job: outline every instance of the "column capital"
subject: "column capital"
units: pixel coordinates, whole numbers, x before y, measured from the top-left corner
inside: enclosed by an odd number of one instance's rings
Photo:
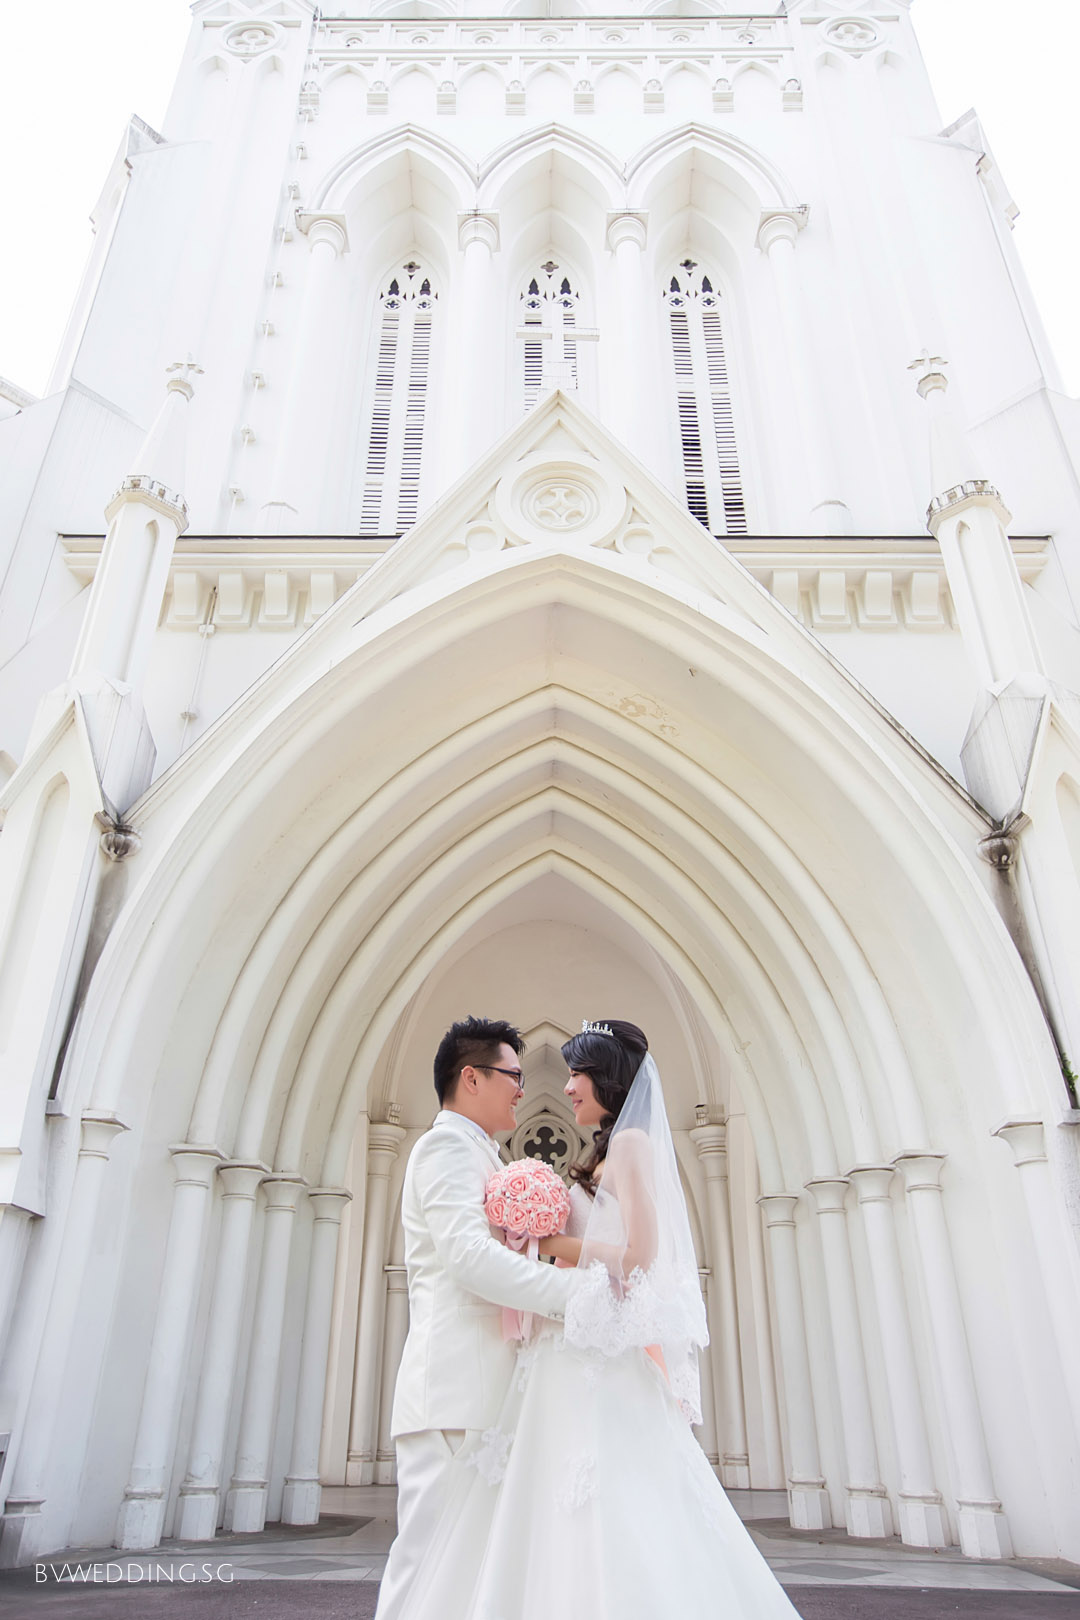
[[[280,1210],[290,1212],[295,1212],[299,1196],[306,1184],[304,1177],[295,1174],[281,1173],[274,1173],[264,1179],[262,1184],[265,1190],[267,1210]]]
[[[904,1177],[905,1191],[909,1193],[918,1190],[941,1190],[941,1173],[946,1158],[945,1154],[926,1151],[904,1151],[893,1160],[894,1167]]]
[[[794,1210],[799,1200],[799,1195],[783,1193],[762,1194],[757,1200],[758,1205],[763,1209],[766,1225],[770,1227],[790,1226],[794,1228]]]
[[[846,1195],[849,1184],[847,1178],[838,1176],[813,1178],[805,1184],[806,1190],[812,1194],[819,1214],[844,1213]]]
[[[768,255],[776,244],[782,242],[794,247],[798,234],[805,228],[809,217],[809,205],[800,205],[789,209],[764,211],[761,215],[757,235],[757,245]]]
[[[339,1225],[347,1203],[352,1201],[353,1193],[344,1187],[317,1187],[309,1189],[308,1198],[313,1207],[315,1222]]]
[[[388,1121],[370,1121],[368,1131],[368,1151],[369,1167],[372,1167],[373,1156],[387,1156],[385,1167],[381,1173],[387,1173],[407,1133],[404,1127]]]
[[[726,1157],[727,1149],[726,1125],[717,1123],[696,1126],[690,1130],[689,1135],[708,1174],[719,1175],[723,1173],[723,1167],[718,1161]]]
[[[1044,1124],[1040,1119],[1027,1117],[1010,1117],[992,1131],[992,1135],[1006,1141],[1012,1152],[1015,1166],[1021,1168],[1028,1164],[1046,1162],[1047,1156]]]
[[[606,246],[614,252],[623,242],[630,242],[640,250],[645,248],[647,237],[648,214],[644,211],[613,211],[607,214],[606,233]]]
[[[130,1128],[113,1113],[88,1110],[81,1116],[81,1138],[79,1157],[88,1158],[93,1157],[107,1160],[112,1142],[116,1135]]]
[[[860,1204],[875,1202],[891,1203],[891,1185],[896,1172],[894,1165],[860,1165],[849,1170],[847,1178],[855,1187],[858,1200]]]
[[[181,1143],[169,1145],[168,1151],[171,1156],[176,1185],[193,1184],[208,1190],[218,1166],[226,1156],[213,1144],[193,1144]]]
[[[270,1167],[260,1161],[232,1161],[223,1161],[217,1168],[217,1175],[222,1185],[224,1197],[254,1200],[260,1183],[270,1174]]]
[[[342,214],[322,212],[306,212],[297,210],[296,220],[299,230],[308,237],[311,249],[324,243],[331,247],[335,258],[349,250],[349,243],[346,216]]]
[[[482,243],[492,254],[500,249],[499,213],[474,211],[458,213],[458,233],[459,247],[463,250],[475,242]]]

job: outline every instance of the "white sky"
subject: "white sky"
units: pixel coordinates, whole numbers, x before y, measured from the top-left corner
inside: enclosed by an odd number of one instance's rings
[[[43,391],[90,243],[89,217],[131,112],[159,128],[190,23],[186,0],[0,0],[0,147],[4,162],[5,228],[0,247],[0,374],[34,393]],[[914,15],[945,125],[975,105],[1005,181],[1022,210],[1016,237],[1070,391],[1080,391],[1080,300],[1077,290],[1080,220],[1076,197],[1077,96],[1075,67],[1080,58],[1080,0],[927,0],[915,0]]]

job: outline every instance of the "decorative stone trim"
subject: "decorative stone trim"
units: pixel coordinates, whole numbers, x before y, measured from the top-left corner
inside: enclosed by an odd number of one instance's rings
[[[141,846],[141,836],[135,829],[121,821],[108,820],[99,840],[101,849],[111,862],[120,862],[138,851]]]
[[[179,527],[186,528],[188,520],[188,508],[183,496],[147,475],[133,474],[125,477],[109,503],[105,513],[110,518],[118,505],[129,499],[141,500],[176,520]]]
[[[792,615],[813,629],[936,632],[952,630],[956,622],[940,550],[932,537],[773,537],[739,536],[718,539]],[[218,592],[213,621],[217,629],[246,630],[256,618],[263,627],[313,623],[393,545],[397,537],[185,536],[175,545],[161,623],[168,628],[197,630],[204,620],[211,588]],[[66,534],[60,539],[69,571],[82,586],[91,582],[99,565],[103,536]],[[1010,543],[1021,579],[1030,583],[1039,577],[1050,554],[1048,537],[1013,537]],[[498,536],[487,525],[483,542],[469,549],[498,549]],[[269,594],[279,607],[268,617],[261,610],[271,573]],[[636,550],[624,534],[620,550]],[[287,581],[288,603],[282,601],[283,575]]]
[[[979,479],[968,481],[953,487],[934,497],[927,510],[928,526],[931,519],[952,508],[972,499],[989,498],[1004,506],[1001,495],[994,485],[986,480]]]

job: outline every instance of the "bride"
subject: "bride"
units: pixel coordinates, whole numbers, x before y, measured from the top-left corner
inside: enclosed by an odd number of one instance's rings
[[[470,1437],[455,1458],[447,1508],[430,1541],[401,1620],[549,1620],[571,1601],[597,1620],[798,1620],[794,1609],[741,1523],[690,1430],[701,1419],[697,1353],[708,1341],[696,1262],[659,1075],[643,1033],[634,1024],[611,1020],[587,1024],[561,1048],[571,1073],[566,1089],[580,1126],[597,1130],[592,1153],[574,1169],[568,1232],[541,1243],[541,1251],[579,1270],[563,1327],[547,1322],[519,1352],[516,1375],[496,1427]]]

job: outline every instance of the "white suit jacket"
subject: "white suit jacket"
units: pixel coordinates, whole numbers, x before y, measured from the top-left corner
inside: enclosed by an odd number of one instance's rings
[[[508,1248],[495,1237],[482,1210],[487,1181],[500,1164],[497,1146],[460,1115],[443,1110],[411,1152],[404,1179],[402,1209],[411,1321],[397,1380],[391,1424],[393,1436],[429,1429],[484,1429],[494,1425],[514,1371],[515,1345],[502,1339],[502,1305],[561,1320],[575,1272],[538,1263]]]

